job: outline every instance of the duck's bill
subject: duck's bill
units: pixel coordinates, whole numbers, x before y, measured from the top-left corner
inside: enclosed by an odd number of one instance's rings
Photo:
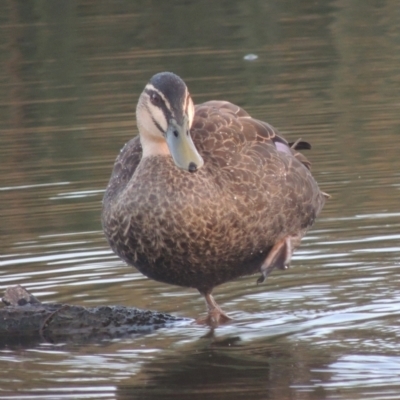
[[[173,120],[170,122],[165,136],[168,147],[174,161],[177,167],[186,171],[194,172],[203,166],[204,162],[197,150],[190,135],[188,124],[184,123],[182,127]]]

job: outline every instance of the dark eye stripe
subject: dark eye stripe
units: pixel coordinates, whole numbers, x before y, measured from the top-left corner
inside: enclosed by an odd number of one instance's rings
[[[159,108],[163,111],[163,112],[166,119],[168,121],[171,119],[172,115],[171,111],[168,108],[165,103],[165,102],[161,96],[159,98],[160,101],[158,105],[154,105]],[[157,94],[159,97],[159,95],[156,91],[149,89],[145,89],[145,92],[150,96],[153,94]],[[156,122],[155,123],[159,129],[163,132],[164,132]],[[154,122],[154,117],[153,120]]]

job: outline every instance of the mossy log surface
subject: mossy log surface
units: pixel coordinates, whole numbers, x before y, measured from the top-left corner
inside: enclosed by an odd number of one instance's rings
[[[159,328],[174,325],[183,319],[167,314],[146,310],[116,306],[83,307],[74,305],[51,303],[42,303],[20,286],[8,288],[2,300],[6,306],[0,308],[0,341],[14,340],[33,339],[37,338],[52,342],[69,341],[78,342],[120,337],[136,333],[147,333]]]

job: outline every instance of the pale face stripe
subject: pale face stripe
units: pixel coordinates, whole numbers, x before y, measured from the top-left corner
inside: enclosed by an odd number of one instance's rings
[[[161,133],[165,134],[166,131],[168,127],[168,122],[166,117],[162,109],[159,108],[154,106],[150,103],[146,104],[146,108],[151,119],[153,123]]]

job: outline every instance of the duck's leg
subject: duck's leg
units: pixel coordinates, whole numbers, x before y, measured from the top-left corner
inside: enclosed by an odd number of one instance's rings
[[[196,322],[200,324],[206,324],[212,327],[217,327],[217,326],[228,322],[232,320],[220,307],[216,302],[211,293],[212,292],[204,292],[200,291],[206,302],[208,310],[208,315],[204,318],[197,319]]]
[[[283,239],[275,244],[269,252],[267,257],[261,267],[262,276],[258,278],[257,283],[262,283],[273,270],[275,268],[281,269],[283,270],[288,268],[293,252],[292,236],[288,236]]]

